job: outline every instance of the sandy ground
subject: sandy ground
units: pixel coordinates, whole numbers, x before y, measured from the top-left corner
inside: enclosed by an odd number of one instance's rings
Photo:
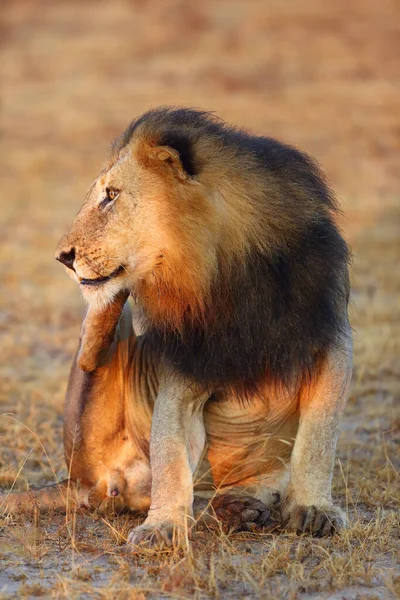
[[[108,143],[138,113],[157,104],[189,105],[214,110],[227,120],[298,145],[319,159],[341,200],[345,215],[341,224],[354,252],[352,322],[355,332],[355,370],[351,396],[342,427],[334,480],[335,497],[350,514],[351,528],[336,539],[318,540],[286,534],[236,535],[198,534],[190,553],[127,557],[119,549],[133,516],[104,521],[95,515],[78,514],[67,519],[55,515],[0,520],[0,597],[105,598],[332,598],[394,598],[400,595],[399,501],[400,497],[400,195],[399,166],[400,132],[400,7],[396,0],[315,2],[241,1],[89,1],[61,2],[5,0],[2,4],[1,108],[0,339],[0,486],[24,489],[65,477],[62,446],[62,405],[70,362],[77,340],[83,305],[77,289],[52,258],[57,242],[80,205],[86,188],[99,170]]]

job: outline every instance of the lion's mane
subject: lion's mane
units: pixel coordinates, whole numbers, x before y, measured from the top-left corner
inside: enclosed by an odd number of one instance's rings
[[[155,354],[163,357],[179,371],[194,378],[214,390],[227,387],[243,395],[266,383],[288,386],[313,376],[321,361],[333,345],[340,345],[347,317],[349,251],[335,223],[337,204],[316,163],[299,150],[270,138],[255,136],[229,126],[209,113],[186,109],[161,108],[147,112],[131,124],[113,144],[110,160],[136,138],[145,139],[153,145],[168,146],[175,150],[188,177],[215,182],[226,201],[241,207],[235,212],[237,223],[226,223],[240,237],[243,233],[243,221],[253,218],[253,224],[248,230],[245,250],[236,255],[223,247],[218,248],[218,266],[209,283],[207,297],[199,299],[202,311],[193,310],[189,301],[181,315],[179,324],[156,320],[144,309],[143,320],[146,340]],[[185,306],[185,298],[179,298],[179,304]],[[158,302],[164,302],[162,292]]]

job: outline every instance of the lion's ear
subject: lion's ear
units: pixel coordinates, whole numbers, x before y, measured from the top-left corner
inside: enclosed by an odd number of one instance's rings
[[[170,147],[166,146],[160,146],[153,149],[156,159],[160,162],[170,166],[173,170],[178,179],[182,180],[186,180],[189,176],[183,167],[180,157],[178,152]]]
[[[180,180],[185,180],[196,174],[192,145],[189,139],[180,133],[167,132],[161,137],[156,144],[152,145],[145,142],[141,144],[140,153],[141,159],[150,166],[168,166]]]

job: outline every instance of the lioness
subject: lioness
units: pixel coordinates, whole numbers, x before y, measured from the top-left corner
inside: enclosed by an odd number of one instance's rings
[[[79,350],[71,370],[65,406],[65,454],[72,481],[78,484],[79,503],[90,505],[111,498],[132,510],[148,510],[147,520],[129,534],[129,543],[180,544],[192,515],[194,491],[205,496],[223,492],[254,496],[268,507],[281,497],[282,518],[287,527],[324,536],[346,525],[344,513],[331,502],[331,481],[339,421],[348,393],[352,367],[352,344],[347,312],[349,251],[335,224],[336,201],[312,159],[297,150],[267,137],[254,136],[229,126],[206,112],[162,107],[138,117],[113,144],[105,166],[88,191],[84,205],[58,247],[56,257],[78,283],[89,306],[83,326]],[[142,335],[135,336],[128,296],[134,296]]]

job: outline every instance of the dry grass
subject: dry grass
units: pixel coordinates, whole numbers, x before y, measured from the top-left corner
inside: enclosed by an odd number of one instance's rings
[[[355,329],[355,369],[352,393],[342,428],[334,481],[335,496],[349,512],[351,527],[339,538],[320,540],[279,533],[229,535],[200,531],[188,552],[127,556],[121,546],[133,517],[119,517],[108,521],[89,514],[52,515],[2,520],[0,532],[0,597],[31,597],[120,599],[169,598],[394,598],[400,596],[399,536],[400,464],[400,283],[399,260],[400,193],[399,176],[400,122],[398,104],[400,13],[396,0],[276,2],[204,0],[199,4],[181,1],[47,2],[10,0],[2,3],[2,51],[1,283],[0,306],[1,363],[0,412],[14,414],[16,418],[0,417],[0,486],[24,489],[66,476],[62,447],[62,404],[71,357],[75,349],[82,309],[79,293],[51,258],[58,240],[78,208],[91,178],[98,172],[107,143],[135,115],[152,105],[173,103],[212,108],[228,120],[288,140],[318,157],[341,198],[347,217],[342,225],[354,251],[352,323]]]

